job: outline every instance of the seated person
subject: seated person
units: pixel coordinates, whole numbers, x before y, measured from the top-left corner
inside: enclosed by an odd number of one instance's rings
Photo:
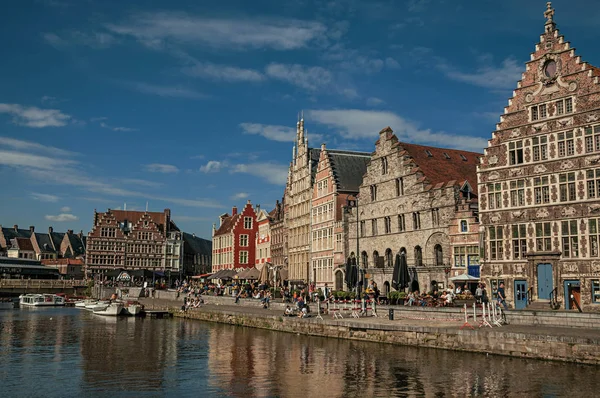
[[[446,305],[448,306],[452,306],[454,297],[454,294],[452,293],[448,293],[446,296]]]
[[[407,295],[408,300],[406,301],[405,306],[412,306],[414,304],[415,300],[415,292],[409,292],[408,297]]]
[[[292,308],[288,305],[287,307],[286,305],[286,308],[284,312],[284,316],[293,316],[293,312],[294,312]]]
[[[299,312],[298,317],[301,318],[307,318],[308,316],[308,312],[307,307],[303,307],[301,311]]]
[[[445,306],[447,303],[447,294],[444,290],[439,298],[441,307],[442,306]]]

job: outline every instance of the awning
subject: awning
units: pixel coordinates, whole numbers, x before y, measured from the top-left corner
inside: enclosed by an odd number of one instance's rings
[[[258,279],[260,275],[260,271],[255,267],[252,267],[241,272],[234,276],[235,279],[244,280],[254,280]]]
[[[449,278],[450,281],[457,282],[455,281],[462,282],[470,282],[479,281],[480,279],[467,274],[463,274],[461,275],[460,275]]]

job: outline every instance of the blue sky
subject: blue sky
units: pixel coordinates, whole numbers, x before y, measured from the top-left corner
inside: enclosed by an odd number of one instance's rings
[[[326,142],[329,148],[372,151],[379,130],[390,124],[402,141],[482,151],[543,30],[545,1],[458,1],[454,0],[362,1],[353,0],[223,1],[2,0],[0,16],[1,53],[0,72],[0,224],[38,227],[90,231],[94,209],[121,208],[144,210],[147,201],[152,212],[171,207],[174,220],[184,230],[208,238],[219,214],[250,199],[268,210],[281,198],[291,156],[297,115],[303,109],[311,147]],[[579,0],[553,2],[557,25],[586,61],[599,65],[596,29],[599,11],[595,2]]]

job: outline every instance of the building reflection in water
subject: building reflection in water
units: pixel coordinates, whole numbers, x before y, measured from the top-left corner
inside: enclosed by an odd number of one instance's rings
[[[591,396],[600,388],[596,367],[538,361],[530,361],[465,353],[312,337],[240,327],[174,319],[159,320],[124,318],[105,318],[75,309],[11,310],[0,315],[0,378],[6,391],[11,391],[13,396],[31,396],[33,390],[37,396],[80,396],[109,393],[132,396],[225,396],[229,397],[320,396],[335,397],[370,396]],[[24,378],[34,383],[23,383]]]

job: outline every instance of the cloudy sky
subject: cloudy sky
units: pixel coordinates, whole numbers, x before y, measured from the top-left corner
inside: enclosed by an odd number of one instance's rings
[[[331,148],[372,151],[378,131],[389,124],[403,141],[481,151],[543,30],[545,1],[438,0],[224,1],[2,0],[0,34],[3,39],[0,72],[0,224],[90,231],[94,209],[121,208],[161,211],[170,207],[175,220],[182,229],[208,238],[218,215],[249,200],[270,209],[281,196],[291,155],[297,114],[303,110],[311,147],[325,142]],[[554,1],[558,26],[586,61],[599,65],[596,28],[599,10],[591,0]]]

